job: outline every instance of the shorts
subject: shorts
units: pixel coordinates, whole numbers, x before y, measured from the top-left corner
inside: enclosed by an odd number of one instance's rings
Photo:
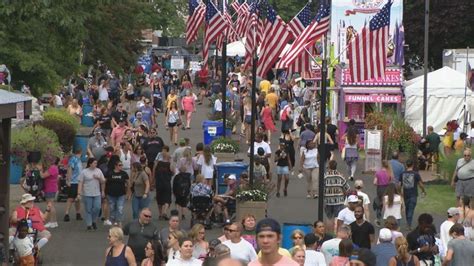
[[[199,82],[199,87],[202,88],[207,89],[207,82]]]
[[[56,195],[56,192],[44,192],[44,196],[46,200],[53,199],[55,199]]]
[[[461,179],[457,181],[455,190],[456,194],[457,197],[461,197],[461,198],[465,196],[470,197],[474,197],[474,179],[465,180],[461,180]]]
[[[338,214],[345,206],[342,204],[338,205],[325,205],[325,209],[324,207],[325,213],[328,219],[331,219],[337,217]]]
[[[77,198],[78,192],[78,184],[71,184],[69,188],[68,187],[68,191],[67,195],[68,194],[67,198],[69,199],[73,199]]]
[[[276,168],[277,175],[288,175],[289,173],[289,167],[287,166],[277,166]]]
[[[177,124],[176,122],[172,123],[168,122],[168,128],[172,128],[178,125]]]

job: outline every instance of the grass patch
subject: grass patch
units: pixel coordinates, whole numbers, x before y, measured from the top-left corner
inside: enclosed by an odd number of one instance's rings
[[[427,195],[425,198],[418,197],[417,205],[415,211],[417,213],[426,213],[442,215],[444,216],[448,208],[455,206],[456,197],[454,191],[451,186],[447,185],[433,184],[425,184]],[[420,194],[421,196],[421,192],[419,189]]]

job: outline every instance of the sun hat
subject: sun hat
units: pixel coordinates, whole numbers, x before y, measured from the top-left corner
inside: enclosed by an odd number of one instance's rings
[[[21,199],[20,204],[24,204],[30,201],[33,201],[37,198],[28,193],[25,194],[23,194]]]

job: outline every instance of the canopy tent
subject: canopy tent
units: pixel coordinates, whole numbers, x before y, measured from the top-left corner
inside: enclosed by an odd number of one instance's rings
[[[246,39],[244,36],[241,41],[237,41],[227,44],[227,56],[233,57],[236,56],[245,57],[245,45]],[[280,55],[280,57],[289,49],[290,45],[291,44],[287,44],[284,49]],[[257,53],[261,52],[260,51],[260,47],[257,48]],[[218,55],[221,56],[221,51],[218,51]]]
[[[428,87],[427,126],[433,126],[435,132],[440,132],[449,120],[457,120],[461,126],[464,122],[464,102],[466,82],[466,76],[459,72],[449,67],[444,67],[435,71],[428,73]],[[407,82],[411,84],[405,87],[404,91],[406,103],[405,104],[405,119],[413,128],[416,132],[421,133],[423,130],[423,90],[424,84],[423,76],[421,76]],[[468,88],[466,99],[466,108],[470,114],[472,109],[472,92]]]

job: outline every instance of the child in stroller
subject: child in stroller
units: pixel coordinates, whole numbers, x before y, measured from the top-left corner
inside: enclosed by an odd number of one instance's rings
[[[66,175],[67,177],[67,164],[65,167],[63,163],[59,164],[58,186],[58,192],[56,200],[59,202],[64,202],[67,200],[68,194],[68,189]]]
[[[25,192],[30,194],[35,197],[36,197],[36,201],[39,201],[40,197],[44,199],[42,192],[43,186],[43,180],[41,177],[41,173],[39,168],[38,163],[30,163],[26,165],[21,183],[21,185]]]

